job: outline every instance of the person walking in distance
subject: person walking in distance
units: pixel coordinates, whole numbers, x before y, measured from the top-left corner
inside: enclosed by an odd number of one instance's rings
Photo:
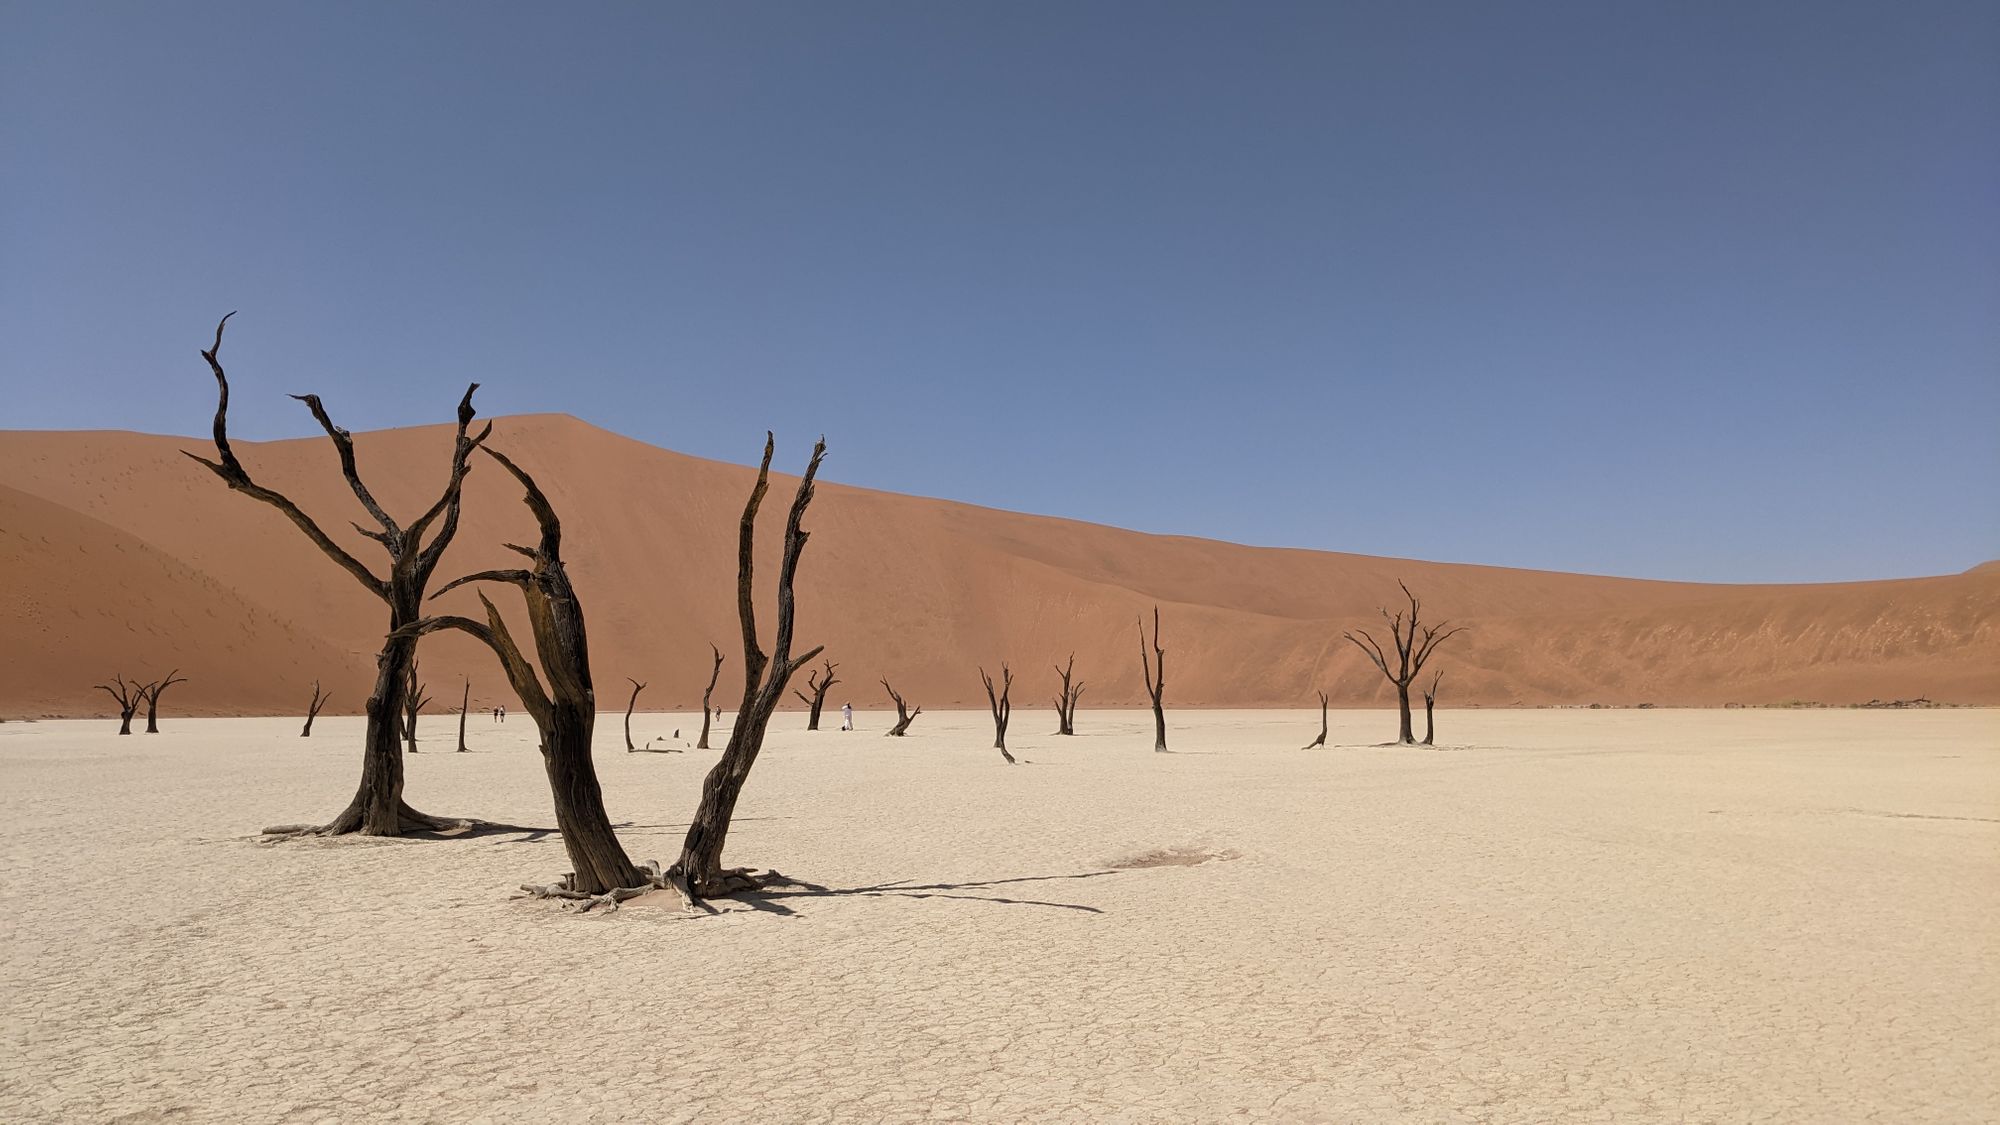
[[[840,729],[843,731],[850,731],[854,729],[853,724],[853,710],[851,702],[844,702],[842,706],[843,723]]]

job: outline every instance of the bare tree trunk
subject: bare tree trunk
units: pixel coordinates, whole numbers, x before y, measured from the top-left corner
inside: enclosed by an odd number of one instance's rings
[[[1016,760],[1006,748],[1005,737],[1011,714],[1011,705],[1009,698],[1011,687],[1011,671],[1003,661],[1003,673],[1000,689],[996,695],[994,680],[980,668],[979,672],[988,696],[996,731],[994,748],[999,750],[1008,764],[1015,764]]]
[[[313,698],[309,706],[309,710],[300,737],[310,737],[313,723],[325,704],[330,698],[330,693],[322,694],[319,681],[315,680],[313,685],[314,691]]]
[[[469,752],[466,741],[466,726],[469,707],[469,677],[464,683],[460,716],[460,721],[458,727],[458,743],[456,752],[461,753]]]
[[[628,753],[636,751],[631,732],[631,718],[640,692],[645,688],[646,684],[635,679],[628,677],[628,681],[633,687],[624,720],[624,730],[625,748]]]
[[[702,729],[695,748],[710,749],[711,715],[719,719],[719,710],[711,707],[712,693],[719,678],[719,670],[725,660],[718,648],[711,643],[714,660],[711,678],[703,696]]]
[[[185,678],[176,678],[177,669],[171,671],[163,680],[152,682],[142,689],[147,709],[146,734],[159,733],[157,723],[159,698],[167,689],[176,684],[187,682]]]
[[[1446,628],[1448,621],[1425,627],[1420,621],[1421,602],[1403,583],[1398,582],[1409,603],[1407,620],[1401,610],[1392,616],[1386,607],[1380,610],[1382,617],[1389,622],[1398,660],[1393,669],[1387,659],[1385,650],[1366,629],[1345,633],[1344,637],[1360,649],[1397,690],[1399,715],[1399,744],[1415,745],[1409,690],[1410,685],[1430,659],[1438,645],[1464,628]]]
[[[773,649],[767,657],[758,639],[753,596],[754,542],[757,513],[766,492],[775,439],[768,435],[758,476],[739,524],[737,603],[744,653],[744,692],[738,718],[722,756],[704,779],[702,796],[686,836],[680,859],[674,867],[694,896],[709,896],[762,885],[747,869],[723,870],[721,859],[737,801],[760,749],[771,716],[783,698],[790,678],[822,652],[817,646],[796,659],[792,657],[795,606],[793,588],[799,558],[810,536],[800,525],[814,492],[814,480],[825,453],[824,439],[816,443],[787,517],[777,587],[777,621]]]
[[[407,753],[418,754],[418,719],[421,711],[431,700],[419,678],[419,663],[414,658],[411,662],[405,694],[403,724]]]
[[[1437,672],[1434,676],[1430,687],[1423,692],[1426,720],[1426,731],[1422,744],[1427,746],[1434,745],[1434,707],[1438,687],[1442,677],[1442,672]]]
[[[1156,737],[1155,752],[1168,752],[1167,736],[1163,705],[1164,677],[1164,650],[1160,643],[1160,614],[1156,604],[1153,615],[1152,660],[1148,660],[1145,628],[1143,618],[1139,624],[1140,646],[1142,658],[1142,671],[1151,702],[1156,725]]]
[[[897,722],[886,732],[886,736],[904,737],[908,728],[917,716],[921,714],[922,708],[918,705],[913,711],[908,707],[904,698],[884,679],[881,682],[893,701],[898,715]]]
[[[809,674],[808,686],[812,693],[810,697],[796,690],[793,694],[809,705],[808,731],[818,731],[825,698],[829,688],[839,681],[835,679],[833,673],[839,664],[822,660],[823,669]]]
[[[124,681],[121,674],[113,679],[117,687],[101,684],[95,686],[111,695],[118,703],[121,723],[118,735],[125,736],[131,734],[131,722],[144,696],[146,685]]]
[[[1075,736],[1074,726],[1077,703],[1083,690],[1082,681],[1072,681],[1074,658],[1073,652],[1064,666],[1054,668],[1061,679],[1061,687],[1056,702],[1059,724],[1057,735]]]
[[[1317,692],[1322,708],[1322,726],[1317,738],[1301,749],[1311,749],[1317,747],[1324,747],[1329,732],[1328,721],[1328,708],[1329,698],[1326,692]]]

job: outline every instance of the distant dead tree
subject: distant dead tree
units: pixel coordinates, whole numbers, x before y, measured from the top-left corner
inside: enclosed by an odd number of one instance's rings
[[[695,898],[754,888],[783,879],[772,872],[760,878],[749,868],[722,869],[721,858],[737,800],[758,755],[772,714],[783,700],[790,678],[823,652],[820,645],[793,659],[792,654],[795,604],[793,587],[800,556],[810,536],[800,525],[814,494],[814,480],[826,453],[824,437],[816,442],[787,516],[776,590],[777,618],[773,647],[768,657],[759,642],[753,599],[754,542],[756,517],[767,490],[775,439],[769,432],[757,478],[739,523],[737,602],[744,654],[744,691],[737,718],[722,756],[705,777],[701,798],[685,838],[681,857],[669,872],[679,875]]]
[[[1449,621],[1432,626],[1423,625],[1420,620],[1420,600],[1399,580],[1399,585],[1409,602],[1407,617],[1400,610],[1393,615],[1384,607],[1379,612],[1389,622],[1398,659],[1392,667],[1382,646],[1365,630],[1343,633],[1344,637],[1360,649],[1397,689],[1399,709],[1399,744],[1416,745],[1413,729],[1409,688],[1439,645],[1463,628],[1447,628]]]
[[[1442,671],[1435,673],[1430,686],[1423,690],[1423,695],[1426,718],[1426,732],[1421,744],[1426,745],[1434,745],[1434,708],[1438,686],[1441,681]]]
[[[1328,710],[1329,698],[1326,692],[1321,691],[1316,693],[1321,703],[1322,717],[1322,724],[1320,732],[1314,740],[1301,749],[1310,749],[1318,747],[1324,747],[1328,734]]]
[[[624,731],[625,747],[628,753],[636,751],[631,734],[631,719],[639,694],[648,685],[630,677],[626,677],[633,686],[624,720]]]
[[[1142,657],[1142,671],[1151,702],[1156,725],[1156,752],[1168,752],[1166,729],[1163,706],[1164,674],[1164,650],[1160,643],[1159,609],[1156,604],[1153,613],[1152,660],[1148,660],[1146,632],[1143,617],[1139,623],[1140,650]]]
[[[145,697],[147,686],[135,682],[127,683],[120,675],[114,677],[115,689],[112,685],[101,684],[93,686],[110,694],[118,703],[121,723],[118,735],[131,735],[131,722],[138,707]]]
[[[1056,701],[1059,724],[1057,735],[1075,736],[1074,726],[1077,703],[1083,690],[1083,683],[1073,679],[1074,654],[1072,652],[1064,666],[1058,666],[1054,669],[1061,679],[1061,686]]]
[[[718,722],[721,714],[719,707],[711,709],[710,702],[724,658],[717,647],[711,643],[714,660],[711,677],[703,696],[703,718],[702,729],[695,748],[710,749],[711,714]]]
[[[418,753],[418,717],[421,711],[431,700],[424,685],[419,681],[419,663],[413,659],[408,672],[408,686],[405,691],[404,708],[404,736],[407,753],[413,754]]]
[[[994,680],[980,666],[979,673],[988,696],[996,731],[994,748],[999,750],[1008,764],[1015,764],[1016,760],[1006,748],[1005,735],[1011,716],[1011,704],[1009,698],[1011,687],[1011,671],[1003,661],[1000,688],[996,695]]]
[[[458,743],[456,752],[461,753],[469,752],[466,741],[466,727],[469,708],[469,677],[464,681],[458,733]]]
[[[177,669],[173,669],[164,679],[147,684],[142,690],[147,707],[146,734],[159,733],[157,723],[159,698],[167,689],[176,684],[187,682],[185,678],[177,678]]]
[[[532,477],[499,451],[481,447],[524,487],[524,502],[537,518],[540,534],[536,547],[506,546],[533,561],[531,569],[485,571],[460,577],[439,589],[438,595],[468,583],[499,582],[520,588],[526,606],[540,673],[517,645],[499,611],[481,590],[478,595],[485,612],[484,622],[458,616],[423,617],[400,630],[411,639],[439,629],[457,629],[482,642],[496,655],[512,688],[536,723],[560,834],[573,869],[566,878],[550,886],[523,885],[533,894],[615,906],[618,900],[667,883],[656,865],[643,870],[630,862],[606,814],[591,752],[596,710],[583,613],[560,556],[561,528],[558,516]]]
[[[390,517],[359,477],[351,435],[333,423],[316,395],[293,396],[302,400],[333,443],[345,482],[380,530],[353,525],[364,536],[382,547],[391,560],[385,576],[379,576],[329,537],[314,520],[286,496],[255,482],[233,453],[225,427],[230,388],[219,356],[227,315],[217,325],[213,347],[202,352],[218,385],[218,404],[212,425],[217,461],[186,452],[231,488],[280,511],[324,554],[390,608],[387,638],[377,658],[377,681],[365,707],[367,719],[361,780],[351,803],[325,824],[279,825],[265,830],[272,835],[337,835],[349,833],[384,836],[470,823],[426,815],[403,802],[404,776],[399,724],[416,639],[403,628],[421,618],[423,596],[438,562],[456,532],[470,454],[491,434],[490,424],[474,437],[467,432],[475,413],[471,399],[479,384],[470,384],[459,404],[449,477],[438,499],[407,528]]]
[[[822,669],[809,673],[808,686],[811,692],[811,696],[795,691],[794,695],[810,706],[807,731],[817,731],[827,691],[834,684],[839,682],[832,674],[839,664],[822,660]]]
[[[310,737],[313,723],[325,704],[330,698],[330,693],[322,693],[319,681],[315,680],[313,684],[313,698],[309,705],[309,710],[300,737]]]
[[[894,703],[898,716],[897,722],[886,732],[886,736],[904,737],[909,726],[922,711],[920,704],[913,710],[908,707],[904,698],[884,678],[880,681]]]

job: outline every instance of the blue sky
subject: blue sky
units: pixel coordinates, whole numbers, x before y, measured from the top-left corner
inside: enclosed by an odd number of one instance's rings
[[[772,427],[791,468],[824,431],[832,480],[1155,531],[1441,560],[1709,581],[1811,581],[1951,573],[2000,552],[2000,8],[2000,4],[1598,3],[497,5],[9,4],[0,10],[0,427],[202,432],[213,397],[196,349],[230,308],[235,429],[248,438],[314,433],[288,392],[316,390],[350,429],[443,421],[469,379],[486,414],[562,411],[666,448],[746,462]]]

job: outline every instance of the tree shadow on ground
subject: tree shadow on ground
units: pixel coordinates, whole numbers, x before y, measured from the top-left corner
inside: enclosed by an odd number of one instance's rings
[[[1117,870],[1106,869],[1063,875],[1051,875],[953,883],[915,884],[906,879],[853,888],[833,888],[787,877],[784,882],[761,890],[736,893],[730,899],[757,910],[789,917],[799,913],[783,900],[834,897],[902,897],[914,899],[953,899],[1009,905],[1035,906],[1094,914],[1105,913],[1101,908],[1080,904],[985,894],[953,893],[1022,883],[1086,879],[1119,874]]]

